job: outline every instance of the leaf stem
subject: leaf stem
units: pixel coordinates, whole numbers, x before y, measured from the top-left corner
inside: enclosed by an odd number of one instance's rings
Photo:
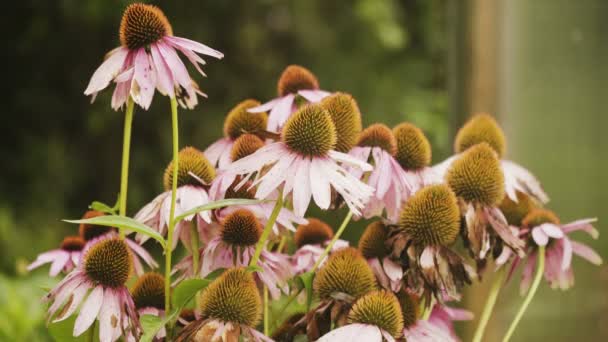
[[[532,284],[520,308],[510,326],[505,336],[502,341],[504,342],[508,342],[512,336],[519,322],[523,316],[527,308],[531,302],[538,288],[544,272],[545,264],[545,246],[539,246],[538,255],[538,263],[536,273]]]
[[[270,217],[265,226],[261,236],[258,242],[253,256],[250,262],[249,266],[257,266],[261,253],[267,240],[271,230],[275,223],[283,204],[282,192],[280,192],[277,199],[274,207]]]
[[[269,303],[268,288],[265,284],[263,290],[263,296],[264,304],[263,302],[264,308],[264,335],[269,336]]]
[[[318,260],[317,260],[312,269],[311,272],[313,272],[319,267],[322,262],[327,256],[333,247],[336,242],[340,237],[353,216],[353,212],[349,210],[348,214],[347,214],[338,230],[334,236],[329,244],[328,244],[323,253]]]
[[[477,327],[472,342],[481,342],[483,337],[484,332],[486,328],[493,311],[495,305],[497,300],[498,295],[504,282],[505,277],[506,273],[505,270],[506,266],[503,266],[495,277],[493,282],[485,304]]]
[[[167,242],[165,248],[165,312],[171,312],[171,271],[172,265],[171,265],[173,241],[173,235],[175,223],[174,221],[178,175],[179,151],[178,122],[177,102],[175,98],[171,98],[172,126],[173,162],[172,160],[173,169],[172,184],[171,201]]]
[[[131,132],[134,108],[134,100],[129,96],[127,101],[127,105],[125,115],[123,137],[122,163],[121,172],[119,210],[119,216],[126,216],[127,197],[128,185],[129,164],[130,154]],[[125,237],[125,231],[120,229],[119,234],[121,238]]]

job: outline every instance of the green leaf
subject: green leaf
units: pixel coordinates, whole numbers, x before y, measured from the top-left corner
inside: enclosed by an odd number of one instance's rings
[[[174,223],[178,223],[186,217],[200,212],[205,211],[216,209],[229,206],[240,205],[248,205],[257,204],[265,202],[268,202],[268,200],[262,200],[240,199],[224,199],[212,202],[199,206],[187,211],[180,215],[174,218]]]
[[[140,342],[151,342],[156,335],[165,325],[169,320],[166,318],[164,319],[160,317],[152,315],[146,315],[148,314],[140,316],[140,323],[144,332],[140,338]]]
[[[85,341],[87,334],[90,334],[90,330],[85,331],[81,336],[75,337],[73,335],[73,331],[76,318],[76,315],[73,315],[68,318],[62,321],[55,323],[49,324],[48,329],[49,333],[55,341],[62,342],[76,342]]]
[[[102,202],[98,201],[93,201],[89,207],[90,209],[102,212],[107,214],[116,215],[119,209],[120,199],[120,194],[119,194],[116,201],[114,206],[112,207]]]
[[[188,279],[183,281],[174,289],[173,294],[173,302],[175,308],[182,308],[195,296],[197,292],[203,289],[209,285],[213,281],[208,279]]]
[[[107,215],[103,216],[100,216],[87,219],[77,220],[63,220],[66,222],[78,224],[83,224],[81,223],[105,226],[116,227],[120,229],[125,229],[134,231],[150,237],[160,242],[163,247],[165,247],[165,240],[160,234],[148,226],[133,219],[128,217],[120,216]]]
[[[311,305],[313,298],[313,282],[315,274],[316,273],[310,272],[306,272],[298,276],[298,280],[299,278],[302,283],[301,284],[306,291],[307,301],[306,300],[307,306],[307,311],[308,311]]]

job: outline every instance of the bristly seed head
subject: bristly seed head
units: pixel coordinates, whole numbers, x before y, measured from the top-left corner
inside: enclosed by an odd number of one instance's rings
[[[60,246],[61,249],[67,251],[81,251],[83,248],[86,242],[85,241],[82,237],[78,236],[68,236],[63,239],[63,240]]]
[[[308,223],[306,224],[299,225],[294,235],[294,239],[295,245],[299,248],[305,245],[310,245],[321,244],[328,240],[332,239],[334,234],[332,228],[326,223],[318,219],[314,218],[308,218]]]
[[[201,182],[191,175],[191,173],[202,180],[206,184],[210,184],[216,176],[216,170],[211,164],[201,151],[193,147],[184,147],[179,153],[177,185],[179,187],[186,185],[202,186]],[[171,161],[167,167],[164,174],[164,186],[165,190],[170,190],[172,187],[173,173],[173,162]]]
[[[420,299],[416,295],[408,293],[404,288],[396,294],[399,301],[403,315],[404,325],[406,328],[411,326],[415,324],[419,318],[421,314],[420,305]]]
[[[151,307],[164,310],[165,297],[164,288],[164,277],[158,273],[152,272],[148,272],[140,277],[132,288],[131,292],[136,308],[140,309],[141,308]]]
[[[510,225],[518,227],[522,227],[522,221],[531,211],[537,207],[533,199],[529,196],[521,192],[517,191],[516,194],[517,198],[517,202],[513,201],[507,195],[503,200],[499,208],[502,212]]]
[[[233,162],[243,158],[252,154],[264,146],[264,141],[257,136],[252,134],[243,134],[235,140],[231,150],[231,159]]]
[[[289,65],[283,72],[280,77],[278,83],[277,90],[280,97],[290,94],[294,94],[301,90],[319,90],[319,83],[315,75],[307,69],[298,65]]]
[[[116,228],[105,226],[96,225],[80,223],[79,228],[79,233],[80,237],[84,239],[85,241],[89,241],[97,237],[105,234],[111,231],[116,231]],[[83,215],[82,220],[106,215],[104,213],[99,211],[93,210],[89,210]]]
[[[166,36],[170,36],[173,34],[171,25],[163,12],[156,6],[139,3],[135,3],[128,6],[124,12],[120,25],[119,36],[121,44],[126,47],[132,50],[148,46],[156,42]]]
[[[266,130],[267,122],[267,113],[249,113],[248,110],[260,105],[259,101],[251,99],[247,99],[238,104],[228,113],[224,122],[224,134],[231,139],[234,140],[246,133],[256,134],[260,134]]]
[[[325,156],[329,151],[335,149],[337,138],[335,126],[329,114],[319,104],[310,104],[303,107],[293,114],[286,123],[283,129],[282,140],[290,149],[304,156],[311,157],[318,157]]]
[[[234,268],[226,271],[218,278],[211,283],[203,292],[200,299],[200,307],[202,317],[216,319],[226,323],[230,322],[245,325],[251,327],[255,327],[261,318],[262,310],[262,302],[254,279],[251,273],[242,268]]]
[[[422,131],[422,130],[410,123],[401,123],[392,130],[395,137],[397,147],[397,151],[394,158],[399,162],[402,167],[407,170],[418,170],[428,166],[431,162],[432,152],[430,143]]]
[[[446,246],[452,244],[456,239],[458,235],[460,226],[460,216],[458,203],[455,195],[447,185],[441,184],[425,186],[413,195],[405,204],[401,212],[399,226],[406,234],[410,236],[415,244],[422,247],[434,245],[442,245]]]
[[[123,286],[127,281],[132,269],[132,256],[126,243],[117,237],[100,241],[89,249],[84,258],[84,266],[87,276],[93,281],[112,288]]]
[[[323,99],[320,104],[329,114],[335,126],[337,135],[337,141],[335,150],[341,152],[346,153],[352,149],[357,143],[359,135],[362,130],[361,114],[357,103],[353,97],[349,94],[338,92]]]
[[[381,221],[377,221],[371,223],[368,225],[360,238],[358,247],[362,254],[366,259],[377,258],[382,259],[389,253],[385,243],[388,235],[388,229]]]
[[[470,119],[457,133],[455,141],[455,149],[456,153],[460,153],[475,145],[485,142],[493,148],[498,155],[499,159],[503,157],[506,151],[506,141],[504,133],[494,118],[487,114],[477,114]]]
[[[383,124],[376,123],[376,124],[371,125],[364,129],[359,136],[359,139],[357,145],[360,146],[379,147],[386,151],[391,155],[394,156],[397,150],[396,140],[390,128]]]
[[[358,250],[350,247],[335,251],[328,259],[324,266],[318,271],[313,283],[313,288],[322,300],[331,299],[333,293],[344,293],[353,297],[358,298],[376,288],[376,281],[373,272],[363,257]]]
[[[528,228],[532,228],[540,225],[546,223],[559,224],[560,222],[559,218],[554,212],[547,209],[537,208],[528,213],[522,221],[522,226]]]
[[[257,218],[250,210],[244,209],[237,209],[226,217],[223,222],[221,232],[221,237],[223,241],[231,245],[238,246],[251,246],[256,244],[259,240],[263,229]]]
[[[404,326],[402,310],[399,302],[397,298],[392,292],[385,290],[378,290],[366,294],[356,301],[348,315],[348,319],[349,323],[357,323],[373,325],[378,327],[389,333],[393,337],[397,338],[402,335]]]
[[[498,206],[502,201],[504,197],[504,177],[500,162],[494,150],[486,143],[481,143],[470,148],[454,161],[447,172],[446,181],[456,194],[467,202],[478,203],[489,206]]]

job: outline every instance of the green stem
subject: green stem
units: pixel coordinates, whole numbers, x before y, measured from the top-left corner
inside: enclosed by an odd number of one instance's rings
[[[317,260],[312,269],[311,272],[313,272],[319,267],[321,263],[327,256],[333,247],[336,242],[340,237],[353,216],[353,212],[349,210],[349,212],[344,219],[341,225],[329,244],[328,244],[323,253],[318,260]]]
[[[269,305],[268,290],[267,286],[264,286],[263,291],[263,296],[264,304],[263,302],[264,308],[264,335],[269,336]]]
[[[121,169],[120,193],[119,208],[119,216],[126,216],[127,196],[130,152],[131,132],[134,108],[134,100],[129,96],[126,109],[125,116],[123,138],[122,164]],[[125,234],[124,230],[120,229],[119,232],[121,238],[124,238]]]
[[[171,304],[171,270],[172,266],[171,262],[172,256],[173,234],[175,224],[174,219],[175,215],[176,193],[177,189],[179,154],[178,123],[177,102],[175,98],[171,98],[172,126],[173,161],[172,162],[173,168],[171,201],[169,223],[167,238],[165,249],[165,312],[171,312],[170,308]],[[168,334],[170,329],[166,329]]]
[[[504,282],[505,276],[506,275],[505,266],[503,266],[498,272],[493,282],[481,315],[480,320],[477,327],[472,342],[481,342],[483,337],[484,332],[491,316],[498,297],[498,295]]]
[[[503,342],[508,342],[512,336],[519,322],[523,316],[527,308],[531,302],[538,288],[544,272],[545,264],[545,246],[539,246],[538,255],[538,261],[536,273],[532,284],[520,308],[510,326],[504,338],[503,337]]]
[[[265,226],[261,236],[258,242],[253,256],[250,262],[249,266],[257,266],[261,253],[267,240],[269,235],[282,207],[283,200],[282,199],[282,192],[280,192],[277,199],[274,207],[270,217]]]

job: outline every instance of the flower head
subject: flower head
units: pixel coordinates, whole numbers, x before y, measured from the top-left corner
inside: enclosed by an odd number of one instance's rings
[[[487,114],[483,113],[473,116],[458,132],[455,139],[454,150],[455,148],[456,153],[461,153],[467,150],[467,149],[480,143],[486,143],[497,153],[499,158],[501,158],[505,155],[506,149],[506,141],[504,133],[494,118]]]
[[[164,284],[164,277],[158,273],[150,272],[140,276],[131,291],[131,292],[135,305],[137,309],[150,308],[154,308],[160,310],[164,310],[165,301]]]
[[[300,274],[311,270],[323,254],[326,247],[330,242],[334,235],[333,229],[327,223],[315,218],[308,218],[307,223],[299,225],[294,236],[294,242],[297,249],[291,258],[295,274]],[[332,247],[330,254],[342,248],[348,247],[348,242],[340,239],[338,239]],[[323,265],[328,258],[324,258],[319,265]]]
[[[198,103],[197,94],[204,95],[198,88],[195,82],[191,79],[185,66],[178,55],[177,51],[182,52],[203,76],[204,74],[198,64],[206,64],[198,54],[208,55],[219,59],[223,58],[223,54],[200,43],[187,39],[173,36],[173,29],[163,12],[156,6],[139,3],[130,5],[126,8],[121,21],[119,35],[121,46],[109,52],[105,60],[93,75],[85,91],[85,95],[92,95],[94,100],[98,92],[104,89],[113,81],[116,85],[112,99],[112,106],[116,111],[123,106],[129,97],[144,109],[148,109],[152,101],[156,89],[162,94],[172,98],[177,97],[182,106],[192,108]]]
[[[335,150],[339,152],[347,153],[350,149],[356,145],[358,137],[362,130],[361,115],[358,105],[354,98],[349,94],[337,92],[321,100],[320,104],[329,114],[335,126],[337,139]]]
[[[81,252],[85,245],[85,240],[78,236],[66,236],[63,240],[59,248],[38,255],[35,261],[28,265],[27,270],[30,271],[44,264],[51,263],[49,274],[52,278],[62,272],[69,273],[79,263]]]
[[[386,242],[389,236],[389,229],[382,221],[375,221],[367,226],[359,240],[358,249],[366,260],[374,273],[379,283],[383,288],[397,291],[401,288],[403,275],[403,270],[399,263],[390,258],[390,250]]]

